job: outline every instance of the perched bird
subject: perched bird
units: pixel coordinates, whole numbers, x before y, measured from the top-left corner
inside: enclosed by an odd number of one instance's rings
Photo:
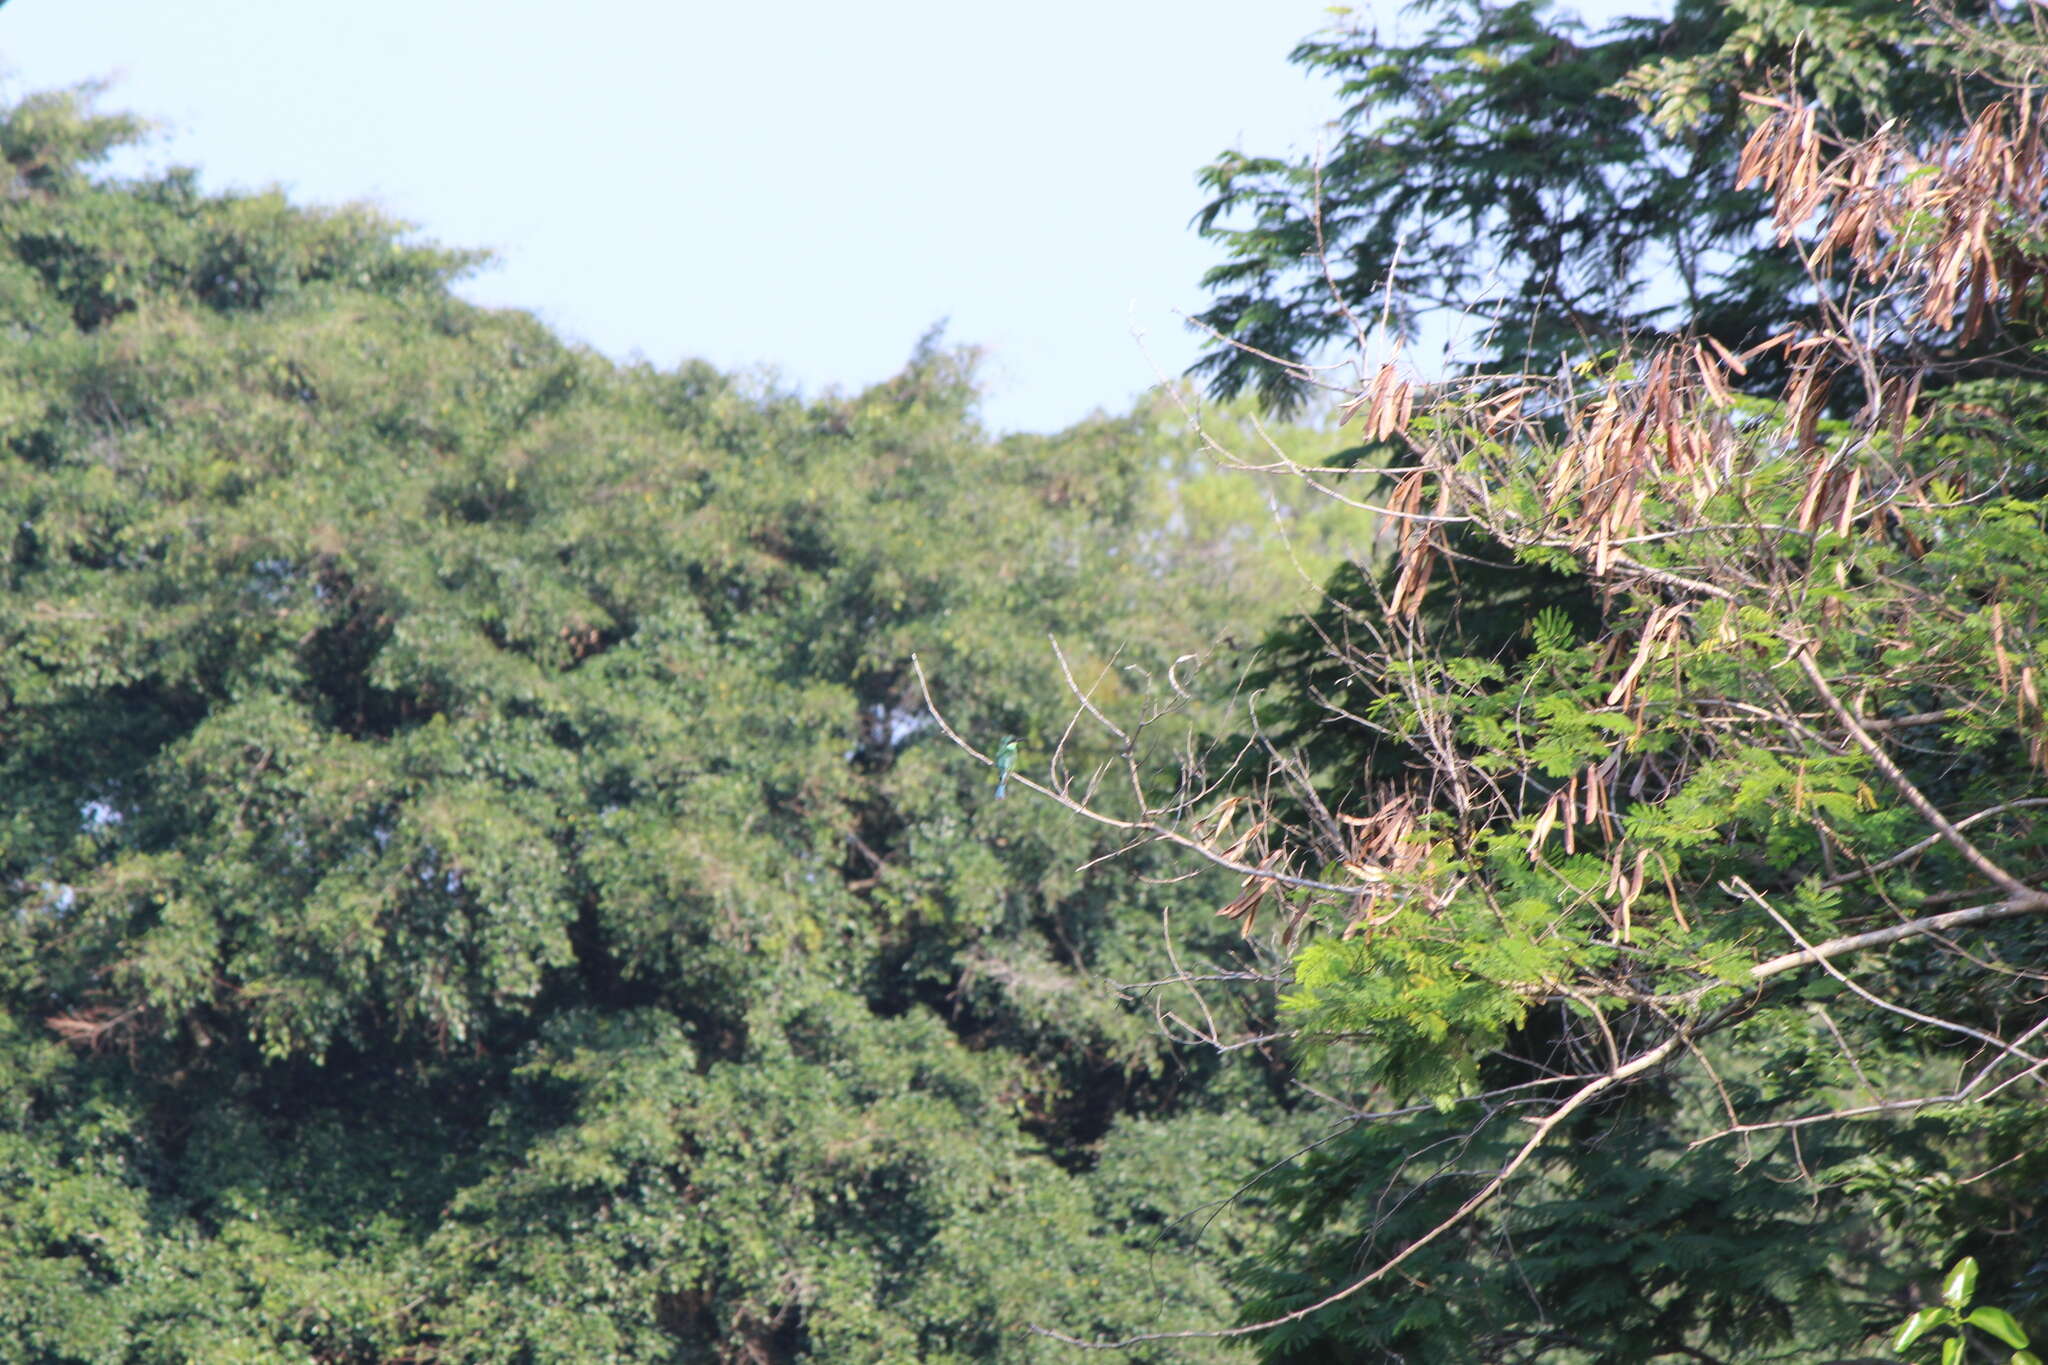
[[[995,762],[998,780],[994,794],[997,800],[1005,798],[1007,781],[1015,766],[1017,750],[1017,740],[1013,735],[1005,738],[996,753]]]

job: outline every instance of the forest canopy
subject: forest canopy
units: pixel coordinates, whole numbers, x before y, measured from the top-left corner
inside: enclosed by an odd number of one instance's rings
[[[481,261],[376,214],[102,169],[144,127],[83,90],[27,96],[0,115],[0,462],[10,534],[0,600],[0,1357],[37,1362],[1053,1361],[1106,1345],[1135,1361],[1600,1362],[2029,1359],[2026,1327],[2047,1328],[2048,745],[2041,618],[2048,601],[2048,108],[2035,7],[1838,0],[1691,3],[1594,33],[1549,4],[1430,0],[1396,38],[1344,19],[1295,54],[1345,82],[1338,138],[1321,160],[1226,155],[1210,168],[1212,403],[1169,392],[1055,434],[992,439],[977,422],[976,353],[930,336],[896,377],[863,392],[804,395],[711,368],[617,363],[454,292]],[[1484,321],[1477,352],[1425,374],[1408,353],[1445,307]],[[1337,422],[1284,422],[1321,385]]]
[[[1065,1354],[1015,1330],[1032,1313],[1119,1331],[1234,1311],[1224,1272],[1256,1222],[1227,1208],[1201,1238],[1180,1219],[1297,1131],[1262,1076],[1180,1053],[1102,984],[1147,973],[1166,891],[1090,865],[1118,844],[1029,801],[993,802],[985,773],[930,739],[908,666],[913,648],[948,675],[962,723],[1042,749],[1063,718],[1040,687],[1048,633],[1119,696],[1161,691],[1172,659],[1266,622],[1305,591],[1293,558],[1245,532],[1270,514],[1255,490],[1208,469],[1180,418],[1150,404],[1052,436],[990,440],[974,421],[973,354],[934,341],[873,390],[810,398],[748,385],[704,366],[621,366],[449,292],[477,257],[427,244],[366,209],[303,209],[274,194],[208,194],[189,173],[112,182],[91,168],[139,129],[74,92],[29,97],[0,118],[0,438],[10,533],[0,600],[0,854],[12,907],[1,928],[0,1355],[10,1360],[1008,1360]],[[1337,519],[1297,498],[1300,556],[1336,561]]]

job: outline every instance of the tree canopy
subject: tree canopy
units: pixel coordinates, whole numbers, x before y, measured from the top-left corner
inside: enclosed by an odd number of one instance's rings
[[[1342,138],[1320,164],[1232,156],[1211,167],[1216,405],[1154,399],[1055,434],[992,439],[976,422],[975,353],[929,336],[896,377],[863,392],[806,395],[704,366],[617,364],[455,291],[481,259],[375,214],[100,169],[142,126],[71,90],[0,109],[0,481],[9,515],[0,616],[0,1356],[34,1362],[1045,1362],[1109,1344],[1137,1361],[1795,1362],[1959,1358],[1972,1342],[2033,1365],[2021,1321],[2048,1326],[2046,661],[2048,49],[2018,6],[1738,0],[1587,32],[1548,5],[1441,0],[1406,37],[1333,29],[1296,55],[1347,80]],[[1371,333],[1473,308],[1489,340],[1450,371],[1421,374]],[[1262,420],[1306,393],[1318,350],[1350,344],[1364,365],[1330,428]]]
[[[1027,766],[1061,738],[1037,684],[1049,632],[1118,699],[1166,692],[1166,666],[1300,593],[1294,567],[1240,533],[1241,484],[1208,472],[1184,429],[1150,406],[1053,436],[991,441],[974,422],[973,355],[932,342],[876,389],[804,399],[709,369],[620,366],[450,292],[477,256],[423,243],[364,208],[304,209],[275,194],[207,194],[189,172],[114,183],[91,167],[140,128],[74,92],[31,97],[0,116],[0,470],[10,529],[0,596],[0,863],[13,908],[1,923],[0,1356],[23,1361],[1025,1360],[1064,1353],[1015,1329],[1033,1313],[1118,1331],[1235,1311],[1224,1273],[1257,1224],[1226,1206],[1202,1238],[1179,1215],[1228,1194],[1254,1161],[1299,1132],[1264,1075],[1181,1054],[1105,983],[1148,971],[1161,908],[1186,892],[1088,866],[1117,843],[1027,801],[992,802],[990,774],[933,739],[908,664],[918,650],[975,735],[1022,737]],[[1333,558],[1305,510],[1303,554]]]
[[[1699,333],[1739,349],[1803,319],[1813,291],[1796,254],[1757,228],[1763,204],[1757,189],[1738,184],[1738,161],[1753,118],[1742,93],[1776,79],[1813,101],[1841,136],[1853,138],[1896,118],[1931,136],[1955,130],[1971,103],[1997,93],[1969,36],[2031,33],[2026,7],[1967,0],[1936,6],[1866,0],[1677,0],[1668,13],[1621,19],[1596,33],[1551,0],[1419,0],[1392,15],[1357,16],[1301,43],[1293,61],[1336,80],[1344,103],[1330,144],[1306,158],[1228,152],[1201,173],[1213,197],[1195,221],[1227,256],[1206,278],[1216,297],[1196,321],[1223,339],[1195,367],[1221,396],[1256,390],[1267,402],[1292,408],[1312,386],[1306,364],[1354,349],[1383,317],[1411,338],[1423,319],[1460,315],[1477,340],[1453,361],[1487,370],[1549,374],[1650,334]],[[1780,377],[1766,359],[1758,378],[1766,388]]]

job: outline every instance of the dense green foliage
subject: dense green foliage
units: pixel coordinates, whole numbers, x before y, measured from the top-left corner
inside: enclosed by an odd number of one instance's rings
[[[1974,1257],[1965,1257],[1952,1268],[1942,1281],[1940,1303],[1918,1310],[1894,1331],[1890,1343],[1895,1351],[1904,1354],[1932,1332],[1944,1332],[1941,1348],[1944,1365],[1954,1365],[1964,1359],[1974,1339],[1981,1343],[1987,1338],[2012,1349],[2006,1365],[2040,1365],[2040,1357],[2028,1349],[2033,1342],[2025,1329],[2007,1310],[1994,1305],[1972,1306],[1981,1269]]]
[[[2039,280],[2048,277],[2048,55],[2011,6],[1737,0],[1586,35],[1544,4],[1422,4],[1423,36],[1387,42],[1344,28],[1297,54],[1346,78],[1345,136],[1323,167],[1238,157],[1210,169],[1219,330],[1283,356],[1352,336],[1348,312],[1474,306],[1497,326],[1464,380],[1424,388],[1391,366],[1350,406],[1368,441],[1209,409],[1201,442],[1172,403],[998,442],[976,425],[973,354],[927,340],[899,376],[864,393],[802,397],[711,370],[617,365],[452,291],[478,258],[422,243],[374,213],[207,192],[186,172],[116,183],[92,168],[141,129],[74,91],[0,111],[0,481],[9,527],[0,620],[0,1357],[35,1362],[1050,1361],[1107,1338],[1141,1361],[1796,1362],[1949,1356],[2048,1319],[2048,1142],[2042,1139],[2048,945],[2048,376]],[[1227,350],[1205,366],[1219,392],[1297,400],[1301,374]],[[988,759],[1018,741],[1005,800]]]
[[[1114,1331],[1234,1312],[1222,1272],[1256,1224],[1226,1209],[1200,1242],[1178,1215],[1220,1196],[1295,1131],[1263,1075],[1180,1054],[1104,983],[1149,972],[1161,905],[1201,891],[1076,870],[1116,844],[1030,801],[990,802],[987,772],[932,740],[906,665],[915,647],[973,733],[1023,735],[1027,769],[1065,720],[1046,680],[1048,630],[1118,698],[1142,695],[1163,663],[1275,609],[1296,572],[1238,525],[1241,482],[1204,472],[1184,429],[1150,408],[1048,437],[991,442],[974,425],[970,357],[931,345],[875,390],[814,400],[744,387],[706,367],[622,368],[449,293],[470,258],[413,242],[373,214],[201,191],[189,174],[104,184],[86,168],[137,128],[61,94],[29,99],[0,118],[0,493],[10,530],[0,584],[0,993],[0,1356],[12,1361],[1008,1360],[1057,1354],[1016,1329],[1032,1315]]]

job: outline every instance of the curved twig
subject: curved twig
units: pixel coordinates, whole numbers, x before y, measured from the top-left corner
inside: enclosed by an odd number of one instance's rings
[[[1326,892],[1346,896],[1356,896],[1361,887],[1298,877],[1269,868],[1250,865],[1227,856],[1201,842],[1150,818],[1130,819],[1109,815],[1013,771],[1008,781],[1046,797],[1087,820],[1106,827],[1147,834],[1154,840],[1184,848],[1225,871],[1291,888]],[[994,760],[965,740],[949,723],[936,705],[917,655],[911,655],[911,663],[919,683],[921,695],[936,726],[955,745],[985,765],[992,765]]]
[[[1511,1158],[1449,1216],[1368,1272],[1314,1303],[1264,1321],[1223,1329],[1201,1329],[1139,1334],[1116,1340],[1089,1340],[1033,1324],[1026,1329],[1034,1334],[1084,1349],[1122,1349],[1152,1341],[1233,1338],[1263,1332],[1301,1320],[1349,1298],[1394,1272],[1413,1256],[1463,1223],[1473,1213],[1493,1199],[1565,1120],[1610,1087],[1658,1066],[1686,1044],[1691,1033],[1681,1031],[1622,1065],[1591,1080],[1541,1119],[1531,1120],[1536,1129]]]

